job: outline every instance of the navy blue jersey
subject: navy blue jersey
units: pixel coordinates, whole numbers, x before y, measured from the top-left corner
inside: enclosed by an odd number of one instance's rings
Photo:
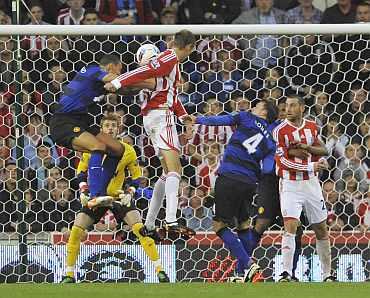
[[[107,74],[107,72],[103,70],[97,65],[89,65],[91,66],[84,67],[77,73],[73,79],[68,85],[63,88],[63,93],[59,101],[59,106],[56,112],[59,113],[83,113],[87,112],[87,107],[94,103],[101,100],[104,96],[104,84],[102,80]]]
[[[267,128],[268,124],[265,120],[254,115],[248,112],[241,111],[240,113],[230,115],[205,117],[197,117],[196,122],[200,124],[217,126],[222,125],[237,126],[227,145],[218,171],[219,175],[222,175],[248,183],[257,183],[261,175],[261,165],[263,160],[268,156],[275,153],[276,146],[272,136]]]
[[[262,172],[265,176],[267,174],[271,175],[275,175],[275,152],[272,152],[264,158],[262,166]],[[276,120],[268,126],[268,130],[271,135],[273,131],[280,123],[281,125],[282,120]]]

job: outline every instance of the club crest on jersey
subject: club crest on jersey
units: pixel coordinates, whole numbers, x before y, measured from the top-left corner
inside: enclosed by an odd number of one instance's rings
[[[73,132],[77,133],[80,132],[81,128],[80,130],[80,127],[74,127],[73,130]]]
[[[258,214],[260,214],[260,215],[264,213],[265,210],[264,207],[259,207],[258,210]]]

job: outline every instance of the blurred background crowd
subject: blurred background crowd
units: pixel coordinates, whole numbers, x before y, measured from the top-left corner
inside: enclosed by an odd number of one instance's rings
[[[330,170],[321,174],[323,192],[329,212],[328,223],[332,230],[366,230],[370,227],[369,166],[369,146],[370,35],[359,35],[297,36],[254,35],[242,36],[200,36],[194,54],[182,65],[182,82],[179,97],[190,114],[216,115],[250,109],[257,99],[270,99],[278,105],[280,120],[285,118],[285,98],[290,93],[298,93],[304,97],[307,105],[306,117],[316,121],[329,151]],[[17,170],[15,163],[15,79],[21,80],[22,114],[17,116],[24,122],[23,141],[26,167],[23,171],[24,195],[27,204],[25,217],[30,232],[68,230],[80,206],[77,190],[75,171],[80,155],[55,145],[48,134],[48,121],[55,108],[64,87],[83,65],[98,61],[104,53],[114,53],[122,58],[125,72],[136,67],[134,56],[140,44],[152,42],[162,51],[172,36],[125,36],[123,31],[122,36],[23,36],[20,43],[21,71],[17,78],[16,40],[8,36],[0,36],[0,232],[13,232],[20,218],[19,209],[19,190],[16,186]],[[36,1],[24,1],[27,7],[22,6],[22,24],[98,25],[113,24],[302,24],[327,23],[370,23],[370,1],[256,0],[59,0],[52,1],[40,0]],[[183,151],[182,162],[184,169],[180,186],[178,216],[196,231],[211,231],[212,207],[206,203],[212,192],[220,160],[226,144],[233,131],[232,127],[207,127],[199,124],[191,135],[179,129]],[[143,173],[136,197],[137,206],[145,217],[154,182],[160,175],[159,162],[143,130],[140,114],[141,95],[124,97],[110,94],[106,96],[104,103],[92,107],[90,112],[98,124],[102,114],[117,113],[121,118],[120,137],[135,148]],[[10,0],[0,0],[0,25],[11,24]],[[117,223],[109,212],[93,229],[100,230],[118,230]]]

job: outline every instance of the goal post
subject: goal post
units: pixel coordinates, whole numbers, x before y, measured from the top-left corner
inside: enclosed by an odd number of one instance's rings
[[[282,118],[285,111],[284,99],[291,93],[299,93],[306,101],[305,117],[317,122],[330,155],[328,159],[330,170],[320,175],[328,216],[333,264],[340,281],[360,282],[370,278],[370,245],[369,152],[370,24],[281,25],[86,25],[80,26],[62,25],[0,25],[0,67],[1,75],[0,98],[0,138],[3,143],[1,152],[0,243],[0,282],[21,282],[26,280],[19,275],[27,274],[27,280],[37,282],[59,282],[63,274],[68,234],[79,206],[76,182],[76,168],[80,155],[50,143],[48,123],[64,87],[83,66],[97,62],[103,54],[116,54],[121,58],[125,71],[136,68],[135,53],[141,44],[154,43],[163,51],[172,35],[185,28],[197,35],[196,51],[182,64],[181,70],[183,81],[178,96],[190,114],[230,113],[248,109],[259,99],[266,98],[277,103]],[[233,273],[235,262],[216,235],[211,231],[212,209],[206,202],[211,195],[217,167],[232,130],[225,128],[220,129],[197,126],[191,136],[187,135],[179,124],[178,130],[183,142],[182,156],[183,174],[180,186],[178,216],[182,221],[196,230],[198,234],[188,241],[168,239],[157,247],[171,281],[191,281],[214,282],[224,281]],[[76,270],[78,280],[95,282],[156,281],[154,268],[145,256],[140,246],[124,226],[118,227],[110,214],[106,214],[98,225],[88,232],[82,247]],[[120,136],[135,147],[143,173],[136,200],[137,207],[145,219],[153,190],[153,185],[160,175],[160,163],[142,127],[140,108],[143,99],[141,95],[129,96],[106,96],[90,113],[97,124],[103,113],[116,112],[121,119]],[[262,268],[266,281],[275,281],[281,272],[281,222],[277,221],[266,233],[254,254]],[[319,257],[315,251],[315,239],[310,228],[305,226],[302,253],[298,263],[297,276],[301,281],[320,281]],[[17,168],[28,187],[22,194],[23,200],[15,199],[16,190],[12,188],[15,179],[12,175],[14,159],[26,164]],[[164,208],[162,208],[157,224],[162,224]],[[253,211],[253,218],[263,209]],[[13,60],[20,61],[17,68]],[[15,116],[23,121],[15,121]]]

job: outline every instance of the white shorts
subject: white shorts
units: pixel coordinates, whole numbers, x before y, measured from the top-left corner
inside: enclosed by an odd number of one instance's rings
[[[175,115],[171,111],[167,110],[150,110],[148,114],[143,117],[143,122],[144,128],[151,141],[157,156],[159,153],[159,149],[168,150],[176,150],[180,152],[180,145],[176,127]]]
[[[285,179],[280,179],[280,205],[283,218],[292,218],[299,219],[302,211],[303,210],[310,224],[319,223],[327,219],[327,211],[320,184],[317,177],[313,177],[312,179],[296,181]]]

